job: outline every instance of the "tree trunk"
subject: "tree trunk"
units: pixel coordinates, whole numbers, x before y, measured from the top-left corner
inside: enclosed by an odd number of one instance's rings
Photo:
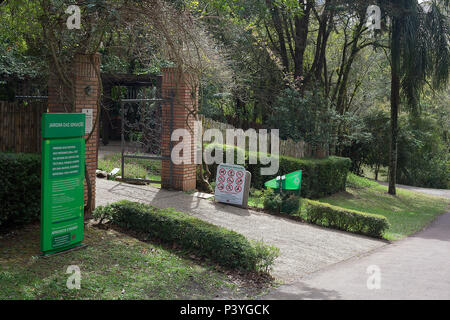
[[[398,144],[398,115],[400,99],[400,59],[401,55],[400,48],[400,43],[401,23],[400,18],[394,17],[392,20],[391,52],[391,126],[391,139],[390,152],[389,175],[389,189],[388,193],[392,195],[396,195],[396,182],[397,166]]]
[[[300,7],[302,5],[303,13],[300,17],[298,16],[295,17],[295,31],[294,40],[295,44],[294,65],[295,66],[294,77],[296,79],[303,76],[304,59],[304,54],[306,49],[309,29],[310,18],[311,6],[313,5],[310,1],[306,3],[300,3]]]
[[[285,34],[284,36],[283,25],[282,17],[280,14],[279,7],[270,0],[266,0],[266,3],[271,12],[272,16],[272,21],[278,37],[278,43],[279,47],[277,49],[281,56],[282,61],[285,72],[289,72],[289,62],[286,45]]]
[[[347,96],[347,89],[350,73],[352,69],[353,64],[357,55],[361,48],[358,46],[361,35],[361,31],[364,25],[364,20],[361,18],[360,22],[354,31],[351,39],[352,43],[350,54],[346,62],[345,54],[343,56],[343,60],[341,64],[341,76],[339,77],[341,81],[338,82],[337,87],[339,88],[337,100],[336,105],[336,109],[339,114],[343,115],[346,111],[345,100]],[[347,43],[344,44],[347,46]]]

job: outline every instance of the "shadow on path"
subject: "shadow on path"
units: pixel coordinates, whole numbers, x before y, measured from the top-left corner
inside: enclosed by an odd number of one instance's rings
[[[340,295],[337,291],[333,290],[329,290],[316,288],[308,285],[302,282],[298,282],[293,286],[285,286],[280,288],[275,292],[264,297],[264,300],[335,300],[340,299]]]

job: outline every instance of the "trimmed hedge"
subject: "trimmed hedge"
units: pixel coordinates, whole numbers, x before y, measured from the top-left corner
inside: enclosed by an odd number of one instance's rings
[[[40,215],[40,201],[41,185],[40,181],[41,169],[41,162],[40,155],[30,154],[0,153],[0,166],[1,170],[0,179],[0,226],[3,227],[16,224],[25,224],[39,219]]]
[[[95,218],[101,221],[105,219],[115,225],[147,234],[149,238],[155,238],[169,244],[175,243],[179,247],[187,251],[193,252],[199,256],[208,258],[225,267],[241,269],[249,271],[261,271],[268,272],[278,254],[278,249],[259,242],[251,242],[242,235],[235,232],[206,222],[181,212],[177,212],[172,209],[160,209],[149,205],[127,201],[121,201],[104,207],[98,207],[93,213]]]
[[[386,217],[380,215],[370,214],[342,208],[315,201],[308,200],[306,206],[306,214],[308,222],[318,225],[341,230],[366,235],[373,237],[381,238],[385,230],[387,230],[390,226]]]
[[[264,183],[275,178],[280,175],[284,175],[295,171],[302,170],[302,175],[301,196],[304,198],[316,199],[334,194],[345,190],[346,186],[347,176],[352,164],[350,158],[332,157],[324,159],[300,159],[284,156],[280,156],[280,165],[278,173],[273,176],[262,176],[260,169],[268,166],[260,164],[248,164],[249,152],[245,151],[245,168],[252,174],[252,187],[259,189],[264,189]],[[211,182],[215,180],[217,169],[217,164],[210,165],[211,175]],[[228,146],[224,145],[224,163],[226,158],[226,148],[235,148],[235,161],[237,158],[237,153],[244,151],[236,147]],[[216,145],[212,144],[207,147],[215,147]]]

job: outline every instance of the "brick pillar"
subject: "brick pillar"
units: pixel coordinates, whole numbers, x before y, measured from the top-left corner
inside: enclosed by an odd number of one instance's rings
[[[182,74],[175,68],[163,68],[162,93],[164,100],[162,107],[162,143],[161,147],[163,156],[167,157],[171,156],[170,148],[171,130],[170,132],[171,108],[170,97],[173,97],[173,130],[180,129],[187,129],[190,133],[191,137],[190,141],[183,140],[172,142],[173,146],[184,143],[190,148],[190,154],[182,156],[191,159],[191,164],[172,165],[172,171],[173,173],[172,180],[170,180],[170,171],[171,161],[167,160],[163,160],[161,173],[162,179],[162,187],[178,190],[187,191],[195,190],[196,186],[196,167],[194,159],[194,153],[195,147],[193,130],[194,128],[195,118],[187,111],[197,107],[197,102],[198,92],[193,92],[192,85],[196,79],[192,76],[187,74]]]
[[[81,113],[83,109],[93,109],[93,125],[95,125],[95,120],[97,116],[97,106],[99,91],[99,86],[97,74],[95,68],[99,71],[100,61],[100,54],[91,55],[77,55],[72,66],[72,72],[68,76],[73,82],[74,90],[66,88],[54,73],[50,75],[48,90],[48,98],[49,112],[54,113],[62,113],[66,112]],[[99,139],[98,120],[94,132],[91,137],[86,143],[85,152],[85,162],[87,166],[92,187],[92,196],[91,209],[92,211],[95,207],[96,175]],[[73,99],[76,110],[71,110],[72,106],[69,101]],[[87,187],[85,187],[85,205],[87,201]],[[90,62],[92,58],[94,65]],[[88,136],[89,135],[85,135],[85,140]]]

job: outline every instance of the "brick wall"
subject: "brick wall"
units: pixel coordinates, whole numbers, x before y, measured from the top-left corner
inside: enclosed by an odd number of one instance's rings
[[[185,191],[190,191],[196,189],[196,166],[194,160],[194,135],[193,133],[195,118],[189,111],[197,107],[196,100],[198,96],[197,89],[193,89],[191,84],[195,83],[195,79],[189,74],[180,74],[177,68],[163,68],[162,95],[165,100],[162,106],[162,156],[171,157],[170,146],[171,130],[170,132],[171,104],[167,99],[173,96],[173,130],[180,129],[186,129],[191,133],[191,137],[190,141],[183,140],[182,142],[173,142],[173,147],[179,143],[184,143],[190,150],[189,154],[182,156],[190,159],[191,164],[173,165],[173,177],[171,182],[170,177],[170,161],[165,159],[162,163],[162,187]]]
[[[48,102],[49,112],[54,113],[61,113],[68,112],[81,113],[83,109],[93,109],[93,122],[94,126],[97,115],[97,104],[99,92],[99,86],[97,74],[94,68],[99,68],[100,64],[100,55],[96,54],[92,56],[88,55],[77,55],[72,66],[72,73],[68,76],[72,79],[74,86],[73,90],[64,86],[53,73],[50,77],[48,89]],[[86,143],[85,154],[85,161],[88,168],[89,176],[91,182],[93,194],[91,205],[91,211],[95,208],[96,172],[97,166],[99,138],[98,121],[94,131],[91,137]],[[70,111],[72,106],[69,102],[73,97],[75,106],[75,110]],[[87,189],[85,186],[85,205],[87,200]],[[87,94],[86,89],[89,85],[91,92]]]

